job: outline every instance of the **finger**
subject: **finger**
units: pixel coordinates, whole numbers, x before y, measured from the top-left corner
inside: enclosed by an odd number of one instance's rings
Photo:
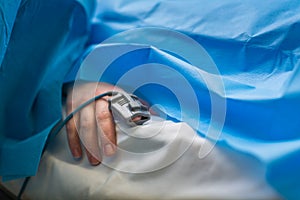
[[[85,147],[87,151],[87,154],[89,162],[93,165],[98,165],[101,161],[101,157],[99,144],[98,143],[97,132],[94,108],[94,104],[91,104],[82,109],[80,113],[80,118],[79,135],[82,143]]]
[[[99,159],[98,157],[97,159],[89,152],[90,151],[85,148],[86,152],[86,154],[91,165],[95,166],[100,164],[102,159],[102,158]]]
[[[98,100],[96,103],[96,120],[97,124],[98,132],[101,136],[101,142],[103,150],[105,154],[105,155],[110,156],[114,154],[116,150],[116,134],[115,125],[112,114],[111,113],[108,108],[108,102],[105,100]]]
[[[78,115],[74,115],[72,119],[67,122],[66,126],[67,136],[68,140],[69,148],[74,158],[78,159],[82,157],[82,152],[80,140],[78,134],[77,128],[76,127],[76,123],[78,123]],[[70,114],[72,110],[72,105],[67,105],[67,114]]]

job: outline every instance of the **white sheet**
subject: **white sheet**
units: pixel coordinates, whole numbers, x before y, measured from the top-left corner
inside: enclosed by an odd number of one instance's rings
[[[198,158],[199,149],[206,140],[197,136],[193,130],[184,123],[176,123],[168,121],[162,121],[158,118],[154,117],[151,123],[131,130],[130,136],[119,132],[119,147],[126,152],[118,151],[117,156],[104,160],[104,164],[96,167],[90,166],[85,158],[80,161],[75,161],[68,150],[65,131],[62,131],[50,146],[43,158],[37,175],[31,179],[25,192],[24,199],[104,199],[281,199],[278,195],[265,181],[265,172],[259,162],[248,156],[238,154],[220,146],[215,146],[210,154],[202,159]],[[11,191],[16,194],[20,188],[21,180],[1,183]],[[205,148],[211,148],[213,144],[209,143]],[[132,154],[127,152],[137,152]],[[155,170],[164,166],[164,168]]]

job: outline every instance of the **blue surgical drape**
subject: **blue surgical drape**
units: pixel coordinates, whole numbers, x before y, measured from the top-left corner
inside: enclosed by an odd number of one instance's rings
[[[84,50],[87,42],[90,29],[90,21],[94,8],[94,1],[90,1],[68,0],[64,1],[54,0],[45,1],[41,0],[26,0],[22,1],[0,1],[1,22],[1,45],[0,92],[1,96],[0,101],[0,126],[1,144],[0,153],[0,173],[4,180],[33,175],[36,173],[37,168],[43,147],[49,132],[56,121],[61,118],[61,90],[65,74],[69,71],[75,62]]]
[[[192,38],[204,47],[216,64],[224,81],[226,95],[218,97],[227,100],[226,122],[218,145],[224,145],[242,153],[250,154],[260,161],[266,170],[266,179],[276,190],[286,198],[295,199],[300,196],[298,180],[300,179],[300,130],[299,126],[300,100],[300,84],[299,80],[300,66],[300,5],[298,1],[292,0],[283,2],[239,0],[219,1],[190,0],[186,1],[176,0],[172,1],[160,0],[144,1],[121,0],[107,1],[101,0],[97,2],[96,13],[91,21],[93,3],[72,1],[17,1],[13,4],[0,2],[2,17],[1,44],[0,92],[1,90],[0,119],[1,146],[0,153],[0,174],[7,178],[30,175],[35,173],[41,150],[50,128],[60,117],[60,100],[61,88],[65,75],[72,67],[76,59],[80,58],[86,44],[96,44],[119,32],[139,27],[164,27],[181,32]],[[193,80],[184,65],[161,52],[150,47],[122,56],[112,64],[117,70],[106,73],[102,80],[114,83],[125,73],[136,65],[153,62],[166,64],[181,71],[196,88],[202,80]],[[177,120],[181,118],[176,111],[177,105],[171,95],[159,98],[154,98],[160,88],[150,86],[143,88],[139,91],[143,98],[151,103],[174,108],[166,110],[166,114]],[[205,126],[208,122],[205,116],[211,114],[204,109],[204,114],[199,123]],[[173,83],[170,77],[160,75],[159,69],[154,72],[159,77]],[[199,90],[201,102],[206,103],[206,92]],[[75,79],[76,69],[68,74],[67,80]],[[52,7],[56,2],[60,2],[60,7]],[[194,127],[201,135],[201,129]],[[118,70],[122,64],[127,66]],[[35,12],[28,12],[31,8]],[[92,24],[90,33],[89,24]],[[112,49],[117,47],[112,45]]]
[[[298,182],[300,178],[300,120],[299,116],[300,110],[300,6],[299,2],[294,0],[282,2],[266,1],[240,1],[200,1],[196,0],[182,1],[165,1],[159,0],[141,1],[117,0],[112,2],[99,1],[93,27],[91,41],[97,43],[119,32],[138,27],[166,27],[181,32],[192,38],[201,44],[212,58],[219,70],[224,83],[225,95],[218,97],[226,99],[226,118],[222,134],[219,140],[219,145],[224,145],[242,153],[249,154],[259,160],[266,170],[266,180],[283,196],[290,199],[297,199],[300,195],[300,186]],[[111,65],[115,65],[115,74],[108,72],[104,79],[116,84],[120,78],[131,69],[138,65],[149,62],[161,63],[177,69],[183,74],[188,70],[183,66],[179,68],[176,59],[167,62],[164,55],[150,47],[144,53],[140,50],[140,57],[146,57],[143,62],[138,60],[137,52],[132,53],[117,60]],[[162,97],[155,99],[158,94],[165,94],[155,86],[142,89],[143,97],[154,104],[161,104],[167,108],[169,104],[179,109],[172,96],[166,95],[166,100]],[[204,115],[211,113],[202,107],[200,127],[210,123]],[[199,102],[205,102],[208,96],[204,89],[199,89]],[[195,81],[192,75],[185,76],[198,89],[204,81]],[[174,108],[166,111],[168,115],[176,119],[181,117]],[[157,72],[157,76],[176,85],[176,81]],[[121,63],[126,63],[129,69],[120,70]],[[201,135],[203,132],[200,128],[195,127]],[[144,56],[151,54],[151,58]]]

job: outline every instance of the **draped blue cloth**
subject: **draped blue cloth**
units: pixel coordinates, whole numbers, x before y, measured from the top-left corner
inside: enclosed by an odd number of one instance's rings
[[[226,99],[226,118],[222,134],[219,140],[219,145],[225,145],[239,152],[252,155],[259,160],[266,170],[266,179],[280,194],[289,199],[296,199],[300,197],[300,185],[298,181],[300,177],[300,120],[299,116],[300,110],[300,5],[298,1],[277,2],[271,1],[200,1],[196,0],[182,1],[164,1],[160,0],[144,1],[118,0],[114,1],[98,1],[97,11],[94,20],[91,42],[98,43],[119,32],[138,27],[165,27],[178,31],[187,35],[200,43],[212,58],[219,70],[224,82],[225,96],[218,96]],[[116,65],[114,73],[104,73],[104,80],[116,83],[127,72],[135,66],[145,63],[159,63],[167,65],[183,74],[198,89],[201,113],[200,126],[195,128],[201,135],[205,130],[201,128],[208,124],[207,116],[212,113],[204,108],[209,105],[209,95],[202,86],[203,80],[195,81],[192,74],[184,73],[189,70],[174,59],[168,58],[150,46],[149,49],[140,50],[121,57],[111,65]],[[165,108],[168,115],[180,120],[180,115],[174,107],[179,109],[174,96],[168,95],[168,91],[153,85],[141,89],[140,93],[145,99],[153,104],[160,104]],[[167,76],[162,72],[151,72],[177,86],[177,80]],[[126,63],[127,69],[120,70],[121,63]],[[158,97],[165,93],[166,98]],[[188,120],[193,127],[192,120]]]
[[[14,179],[14,178],[30,176],[36,173],[42,150],[50,130],[61,117],[61,106],[62,86],[66,73],[70,70],[77,59],[83,52],[87,43],[91,24],[90,20],[94,10],[94,1],[82,2],[78,0],[65,0],[67,1],[53,0],[46,1],[40,0],[15,0],[13,1],[0,1],[0,11],[1,15],[0,22],[0,50],[1,48],[0,86],[0,174],[4,180]]]
[[[99,43],[117,33],[139,27],[163,27],[183,33],[192,38],[204,47],[215,63],[224,82],[225,94],[212,91],[220,99],[226,100],[226,118],[222,134],[218,140],[218,145],[224,145],[241,153],[250,154],[261,162],[266,171],[266,179],[284,198],[297,199],[300,195],[300,186],[298,182],[300,178],[300,128],[299,124],[300,102],[300,39],[300,4],[295,0],[282,2],[250,0],[208,1],[201,0],[173,1],[153,0],[134,1],[128,0],[98,1],[94,17],[90,20],[92,4],[75,1],[65,1],[59,8],[60,12],[55,11],[44,2],[36,5],[30,1],[22,2],[16,0],[15,4],[0,3],[2,12],[7,20],[0,19],[6,25],[1,27],[1,48],[0,89],[1,93],[0,118],[1,147],[0,152],[0,174],[6,179],[34,174],[38,165],[40,153],[50,128],[60,117],[60,98],[63,81],[71,81],[75,79],[79,65],[74,65],[74,61],[80,57],[87,40],[90,45]],[[194,109],[182,110],[188,116],[187,121],[200,135],[204,135],[212,111],[204,108],[210,106],[208,90],[203,87],[203,80],[198,80],[190,73],[194,66],[177,57],[150,46],[149,45],[120,57],[114,61],[109,69],[101,76],[101,80],[115,84],[129,71],[139,64],[160,63],[178,71],[190,82],[193,88],[198,88],[197,97],[200,103],[201,117],[193,120]],[[152,104],[160,104],[165,108],[164,112],[172,119],[177,121],[182,119],[175,96],[169,93],[167,89],[154,84],[137,89],[137,93]],[[107,56],[115,54],[121,49],[135,48],[134,44],[112,44],[105,47],[107,53],[101,54],[95,62],[99,62]],[[25,28],[32,18],[22,15],[30,5],[43,11],[33,14],[41,17],[35,21],[34,31]],[[153,67],[149,74],[173,85],[177,83],[170,74]],[[122,86],[127,90],[135,84],[133,79]],[[89,74],[82,73],[79,78],[92,79]],[[199,126],[195,125],[194,120],[199,121]],[[93,23],[89,33],[89,23]],[[47,28],[53,25],[52,32]],[[13,11],[8,14],[4,9]],[[26,34],[20,30],[27,30]]]

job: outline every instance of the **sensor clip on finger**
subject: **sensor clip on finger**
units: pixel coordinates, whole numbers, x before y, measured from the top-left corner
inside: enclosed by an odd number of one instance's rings
[[[115,119],[118,120],[124,121],[127,125],[132,126],[142,125],[150,119],[150,113],[147,107],[140,102],[138,98],[134,95],[123,92],[114,92],[113,96],[108,100],[109,104],[109,107]]]

